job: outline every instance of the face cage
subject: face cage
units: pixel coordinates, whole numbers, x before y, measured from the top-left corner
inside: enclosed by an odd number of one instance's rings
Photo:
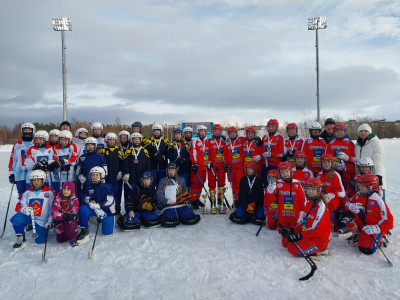
[[[104,178],[102,178],[102,174],[99,172],[93,172],[91,173],[90,174],[90,180],[91,184],[97,186],[101,184],[103,182]],[[100,179],[99,180],[95,180],[95,182],[92,178],[92,174],[98,174],[100,175]]]
[[[36,191],[39,190],[43,189],[45,185],[45,178],[33,178],[29,180],[30,182],[31,187]],[[33,182],[34,179],[38,179],[42,180],[42,184],[38,187],[34,187]]]
[[[96,148],[97,148],[96,144],[92,143],[89,143],[85,144],[85,149],[87,153],[92,153],[96,152]],[[87,149],[87,145],[89,145],[90,144],[94,146],[93,150],[89,150]]]
[[[267,178],[268,184],[273,184],[274,183],[273,178],[275,178],[275,183],[277,181],[277,177],[273,176],[268,176]]]
[[[357,167],[360,173],[361,174],[365,174],[361,172],[360,167],[369,167],[370,173],[370,174],[374,174],[374,166],[368,166],[362,165],[358,165]]]
[[[308,200],[312,200],[314,201],[320,197],[322,190],[322,188],[320,187],[316,187],[308,185],[305,185],[304,187],[305,195]],[[307,191],[307,189],[311,189],[317,191],[317,195],[313,197],[308,196]]]
[[[152,186],[153,182],[153,181],[152,177],[142,177],[141,179],[140,177],[140,182],[143,187],[147,188]],[[148,186],[144,185],[144,180],[146,179],[150,179],[150,184]]]
[[[356,185],[356,192],[359,192],[361,196],[368,196],[372,195],[375,191],[376,190],[373,190],[371,185],[362,184],[357,182]],[[366,187],[367,187],[367,192],[364,193],[360,191],[360,186],[362,185]]]

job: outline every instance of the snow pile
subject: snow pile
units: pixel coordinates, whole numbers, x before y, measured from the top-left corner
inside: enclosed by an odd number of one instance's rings
[[[174,229],[141,229],[136,232],[122,232],[116,229],[112,237],[98,236],[94,253],[94,260],[88,260],[88,251],[91,247],[96,227],[94,219],[90,225],[91,242],[72,248],[67,244],[58,244],[55,240],[55,232],[50,232],[46,264],[42,264],[40,256],[45,246],[34,244],[30,231],[27,235],[27,247],[16,255],[11,249],[15,238],[9,222],[3,239],[0,243],[0,299],[112,299],[327,299],[400,299],[398,280],[400,276],[400,242],[398,224],[400,218],[399,197],[400,157],[398,153],[400,139],[384,139],[386,154],[386,169],[388,178],[387,201],[395,220],[389,247],[382,249],[395,266],[391,269],[380,251],[371,256],[362,255],[358,250],[333,237],[330,246],[334,248],[333,255],[315,258],[318,269],[313,278],[305,282],[297,280],[311,270],[305,259],[292,257],[281,245],[279,233],[263,228],[259,236],[255,236],[258,227],[250,224],[243,226],[231,224],[227,215],[203,215],[199,224],[190,227],[181,225]],[[6,169],[9,153],[0,153],[1,174],[0,179],[0,224],[3,225],[10,191]],[[9,217],[13,216],[13,209],[17,201],[15,192],[12,199]],[[227,195],[232,195],[229,189]]]
[[[11,153],[13,145],[8,144],[6,145],[0,145],[0,152],[4,152]]]

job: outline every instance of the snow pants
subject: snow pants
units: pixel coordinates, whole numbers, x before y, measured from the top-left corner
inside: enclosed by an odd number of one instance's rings
[[[232,167],[232,169],[228,174],[230,182],[231,182],[232,188],[234,195],[235,200],[237,200],[238,195],[239,191],[239,186],[241,178],[242,178],[246,175],[245,174],[244,170],[241,164],[238,166],[236,166]]]
[[[328,245],[326,243],[322,243],[316,240],[308,239],[302,239],[298,241],[297,240],[297,245],[301,248],[304,253],[308,255],[315,254],[326,249]],[[296,246],[292,243],[288,242],[287,247],[288,251],[294,256],[301,257],[303,257],[303,255]]]
[[[215,177],[211,170],[207,170],[208,174],[208,186],[210,191],[214,191],[216,190],[217,182],[217,178],[219,183],[218,187],[225,187],[225,170],[224,166],[216,166],[212,168],[214,169]],[[217,198],[219,198],[220,197],[218,191],[217,192]]]
[[[27,216],[23,214],[18,212],[10,219],[11,224],[12,223],[14,230],[16,234],[25,234],[25,225],[32,225],[32,221],[31,216]],[[35,239],[35,243],[40,244],[41,244],[45,243],[46,237],[46,229],[35,222],[35,226],[36,232],[39,236]]]
[[[55,229],[57,242],[62,243],[72,239],[76,239],[76,238],[78,234],[78,221],[76,220],[67,220],[69,221],[64,221],[54,227]]]
[[[201,193],[202,189],[202,183],[205,184],[207,177],[207,169],[200,169],[197,171],[198,177],[196,174],[192,169],[191,172],[191,191],[192,201],[194,201],[200,198]],[[202,182],[203,183],[200,182],[198,176],[199,176]]]

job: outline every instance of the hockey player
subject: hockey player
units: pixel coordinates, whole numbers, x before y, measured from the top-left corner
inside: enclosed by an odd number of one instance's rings
[[[136,121],[131,125],[132,131],[132,133],[134,133],[136,132],[141,134],[142,136],[142,146],[146,148],[151,144],[150,139],[147,139],[149,138],[143,136],[143,131],[142,133],[143,127],[142,122]]]
[[[255,163],[248,163],[246,167],[246,176],[240,180],[240,184],[238,198],[235,203],[236,210],[229,217],[232,222],[238,224],[245,224],[251,222],[256,225],[262,225],[265,219],[263,207],[264,202],[263,200],[264,196],[264,192],[263,185],[261,178],[257,177],[257,167]]]
[[[333,130],[335,138],[327,145],[326,152],[330,154],[334,157],[334,169],[338,171],[341,176],[344,185],[346,188],[353,179],[355,175],[355,162],[356,160],[354,151],[355,147],[354,143],[346,137],[346,126],[341,123],[337,123],[339,124],[334,125]]]
[[[86,186],[84,194],[84,205],[81,206],[79,212],[81,230],[77,238],[78,243],[82,243],[88,240],[89,234],[89,217],[93,216],[97,216],[97,222],[102,223],[102,231],[103,235],[111,235],[113,232],[115,208],[115,203],[112,188],[109,184],[105,183],[105,178],[106,174],[104,169],[102,167],[96,166],[89,171],[89,180],[90,184]]]
[[[25,164],[27,150],[33,145],[33,139],[35,131],[35,126],[31,123],[24,123],[21,127],[21,140],[17,141],[13,146],[11,153],[8,167],[9,169],[9,182],[12,184],[16,184],[19,196],[20,196],[26,191],[26,187],[27,177],[28,170]]]
[[[289,242],[287,248],[289,252],[294,256],[303,257],[303,253],[307,255],[314,255],[324,251],[328,247],[330,235],[330,215],[321,195],[322,185],[321,181],[317,178],[307,180],[305,187],[305,192],[307,200],[308,200],[305,205],[301,225],[295,228],[293,233],[287,236]],[[295,241],[302,250],[302,253],[293,243]]]
[[[190,164],[190,157],[188,149],[186,148],[186,144],[182,136],[182,130],[176,127],[173,131],[173,136],[174,134],[173,141],[168,145],[167,156],[168,160],[177,164],[178,170],[178,175],[183,178],[184,178],[187,185],[191,183],[189,182]]]
[[[98,151],[100,154],[104,155],[106,161],[107,167],[107,174],[105,178],[106,183],[112,186],[115,203],[116,215],[120,215],[121,209],[121,205],[122,189],[121,182],[123,174],[123,155],[119,146],[117,146],[117,137],[115,133],[107,133],[105,140],[106,146]]]
[[[244,168],[246,168],[247,164],[250,163],[254,163],[257,169],[257,176],[262,179],[262,165],[261,163],[263,150],[262,147],[262,142],[260,138],[256,137],[256,130],[252,127],[247,127],[245,133],[246,131],[246,140],[243,144],[243,150],[245,159],[244,160]]]
[[[38,235],[35,239],[36,244],[41,244],[45,242],[46,238],[46,233],[45,229],[51,228],[52,221],[51,214],[53,201],[55,197],[54,191],[45,186],[46,173],[41,170],[34,170],[29,175],[30,184],[31,188],[24,192],[18,206],[21,208],[18,211],[10,220],[16,234],[17,240],[13,247],[15,251],[19,251],[25,247],[25,225],[32,225],[34,221],[36,232]]]
[[[184,137],[183,135],[186,144],[190,147],[191,141],[192,141],[193,133],[193,129],[190,127],[186,127],[183,129],[183,133]]]
[[[156,196],[156,191],[153,186],[152,181],[152,175],[151,171],[145,171],[140,179],[140,185],[135,186],[131,194],[125,202],[125,208],[126,214],[119,217],[117,222],[120,228],[124,231],[134,231],[140,229],[140,223],[149,228],[152,228],[160,226],[161,222],[155,210],[158,204]]]
[[[209,158],[209,142],[206,136],[207,132],[207,128],[203,125],[199,125],[197,128],[197,137],[193,139],[192,144],[190,150],[190,157],[192,164],[191,181],[192,208],[197,209],[200,207],[205,207],[200,198],[202,188],[206,181],[207,175],[207,169],[211,169],[211,162]]]
[[[264,209],[266,217],[266,226],[272,230],[276,229],[278,216],[278,204],[276,194],[276,182],[278,179],[278,173],[277,169],[273,169],[268,172],[268,180],[269,184],[265,190],[264,199]]]
[[[67,130],[67,131],[71,131],[71,123],[67,121],[63,121],[62,123],[61,121],[60,127],[60,131]]]
[[[312,122],[309,127],[310,137],[305,140],[302,149],[307,155],[307,168],[313,172],[314,176],[321,171],[321,164],[320,160],[321,156],[325,153],[327,145],[324,139],[319,137],[322,129],[321,125],[317,122]]]
[[[97,151],[98,151],[105,146],[105,143],[103,133],[103,125],[99,122],[95,122],[91,124],[92,133],[92,137],[94,137],[97,141]]]
[[[304,187],[304,185],[307,181],[308,179],[313,178],[314,178],[313,172],[310,171],[306,166],[307,156],[305,152],[300,150],[295,152],[294,157],[294,161],[295,165],[293,169],[293,179],[295,179],[299,181],[302,187]]]
[[[70,131],[64,130],[59,133],[59,143],[53,147],[57,160],[50,164],[49,165],[49,171],[53,171],[54,177],[53,185],[53,189],[57,194],[60,188],[60,184],[67,181],[75,181],[75,175],[74,168],[76,163],[77,155],[77,150],[75,144],[71,143],[72,139],[72,135]]]
[[[124,195],[128,195],[124,199],[128,199],[129,195],[132,193],[132,189],[140,184],[140,179],[143,173],[151,170],[150,165],[150,160],[148,151],[142,146],[142,136],[139,132],[135,132],[131,134],[131,142],[132,146],[126,150],[124,159],[123,160],[123,174],[124,174],[122,178],[125,184],[124,189]]]
[[[171,162],[168,166],[167,172],[167,176],[160,180],[157,191],[157,198],[160,205],[163,209],[162,213],[161,224],[164,227],[176,227],[181,223],[184,225],[192,225],[197,224],[200,220],[200,216],[194,213],[188,204],[190,201],[190,197],[186,187],[185,180],[177,175],[177,167],[175,163]]]
[[[290,123],[286,126],[286,130],[288,137],[285,141],[285,156],[286,160],[290,162],[294,165],[294,156],[295,152],[301,150],[303,145],[304,141],[301,137],[298,136],[298,126],[294,123]]]
[[[63,185],[56,198],[53,203],[52,213],[52,217],[55,230],[56,234],[56,238],[59,243],[69,241],[71,246],[73,247],[77,246],[78,224],[78,217],[79,205],[78,200],[75,194],[75,186],[73,182],[67,180]]]
[[[119,132],[119,141],[120,145],[119,146],[122,156],[122,160],[125,158],[126,152],[131,146],[130,139],[130,133],[124,130]],[[118,181],[119,183],[119,188],[121,191],[121,196],[117,195],[115,195],[117,203],[121,203],[122,195],[122,190],[124,193],[124,199],[128,199],[129,191],[129,187],[125,186],[122,178]],[[122,165],[123,167],[123,163],[122,161]]]
[[[233,194],[233,201],[236,200],[239,192],[239,187],[240,181],[245,175],[244,169],[244,165],[245,157],[243,149],[243,145],[247,138],[237,136],[237,131],[236,127],[228,127],[228,138],[225,145],[224,151],[225,169],[228,174],[228,178],[231,183]]]
[[[295,179],[293,179],[293,174],[291,162],[281,162],[278,167],[279,178],[276,184],[276,199],[278,203],[278,224],[287,228],[293,228],[302,223],[302,216],[301,212],[304,211],[305,198],[303,190],[300,183]],[[282,237],[282,246],[287,247],[288,240],[283,231],[281,231]]]
[[[72,138],[72,142],[77,148],[77,157],[78,157],[83,154],[84,146],[84,141],[88,136],[88,130],[85,128],[78,128],[75,133],[75,137]]]
[[[379,190],[379,180],[377,176],[372,174],[364,174],[358,178],[359,192],[352,198],[351,202],[347,204],[347,208],[354,214],[354,221],[357,223],[359,230],[354,236],[350,238],[350,241],[358,243],[359,250],[364,254],[369,255],[375,253],[377,249],[381,246],[383,238],[389,230],[393,228],[393,217],[387,205],[378,194]]]
[[[161,124],[154,124],[152,127],[153,136],[150,139],[150,144],[145,148],[149,151],[151,165],[151,169],[153,176],[153,181],[154,186],[157,186],[160,179],[165,177],[165,171],[167,167],[168,161],[166,156],[169,142],[168,139],[162,136],[162,131],[163,129]]]
[[[60,130],[56,129],[54,129],[49,132],[49,139],[48,143],[50,146],[54,146],[58,144]]]
[[[90,184],[89,177],[89,173],[91,169],[97,166],[102,167],[107,175],[107,166],[105,157],[101,154],[96,151],[97,147],[97,141],[95,137],[90,137],[85,140],[85,153],[80,156],[77,160],[76,166],[77,166],[76,170],[76,174],[79,181],[80,185],[77,186],[79,191],[78,196],[81,205],[83,202],[83,193],[87,188]]]
[[[268,132],[263,138],[263,147],[262,152],[263,150],[262,157],[263,157],[262,164],[262,170],[263,182],[265,187],[268,185],[267,174],[270,169],[276,169],[280,162],[284,154],[285,149],[284,144],[284,140],[283,136],[277,132],[278,125],[279,127],[279,122],[275,119],[270,119],[267,124],[267,128]]]

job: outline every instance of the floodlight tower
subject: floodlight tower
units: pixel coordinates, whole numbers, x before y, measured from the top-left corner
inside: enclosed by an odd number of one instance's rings
[[[319,46],[318,39],[318,30],[321,29],[325,29],[327,26],[327,17],[315,17],[311,18],[308,18],[308,30],[315,30],[316,32],[316,62],[317,82],[317,121],[320,122],[320,93],[319,74],[319,53],[318,44]]]
[[[62,66],[63,88],[63,120],[67,122],[67,95],[66,74],[66,52],[65,54],[66,47],[64,37],[64,32],[67,31],[72,31],[72,25],[69,18],[53,18],[52,21],[53,26],[53,30],[57,31],[61,31],[62,49]]]

